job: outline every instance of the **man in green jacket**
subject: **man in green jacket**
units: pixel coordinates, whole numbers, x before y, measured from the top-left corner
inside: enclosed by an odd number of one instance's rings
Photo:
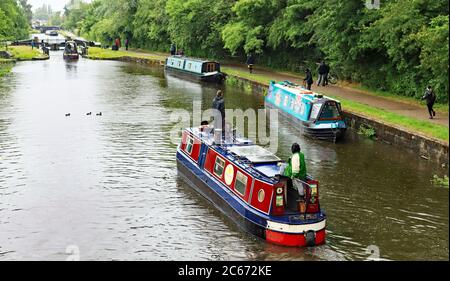
[[[288,165],[286,168],[284,172],[284,176],[291,178],[297,178],[301,180],[305,181],[307,173],[304,154],[301,151],[300,146],[298,143],[294,143],[291,148],[292,154],[293,154],[291,158],[290,157],[288,161]]]

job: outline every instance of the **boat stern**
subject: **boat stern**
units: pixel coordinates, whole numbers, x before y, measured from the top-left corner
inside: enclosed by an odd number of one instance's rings
[[[326,220],[324,217],[322,220],[300,224],[290,224],[272,221],[268,220],[267,225],[265,231],[266,240],[271,243],[284,246],[297,247],[310,247],[324,244],[326,236]]]

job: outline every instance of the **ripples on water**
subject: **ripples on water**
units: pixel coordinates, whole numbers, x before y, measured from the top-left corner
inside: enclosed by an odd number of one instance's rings
[[[115,62],[81,60],[74,63],[64,63],[60,53],[52,53],[51,61],[19,63],[11,74],[0,83],[0,259],[40,259],[63,260],[69,255],[65,252],[67,245],[78,245],[81,259],[90,260],[302,260],[342,260],[367,259],[369,245],[377,245],[382,259],[448,259],[448,190],[433,187],[428,180],[440,169],[411,154],[386,145],[364,140],[355,141],[351,134],[345,143],[336,145],[304,139],[282,118],[280,127],[279,156],[287,159],[292,142],[299,141],[306,155],[309,171],[321,180],[321,203],[328,213],[328,237],[326,245],[314,248],[297,249],[271,245],[243,232],[183,182],[177,174],[175,158],[176,144],[171,144],[168,132],[175,124],[169,118],[173,109],[192,109],[192,100],[202,101],[204,107],[209,106],[216,88],[165,76],[161,70]],[[226,87],[226,102],[228,108],[260,108],[263,103],[262,96]],[[101,110],[102,116],[94,115]]]

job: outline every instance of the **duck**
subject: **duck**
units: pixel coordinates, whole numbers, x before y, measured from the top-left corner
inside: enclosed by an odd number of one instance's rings
[[[86,113],[86,115],[91,115],[92,113],[93,112],[90,112]]]
[[[102,112],[100,112],[95,115],[99,116],[102,116]]]
[[[70,113],[66,113],[65,115],[66,117],[70,116]]]

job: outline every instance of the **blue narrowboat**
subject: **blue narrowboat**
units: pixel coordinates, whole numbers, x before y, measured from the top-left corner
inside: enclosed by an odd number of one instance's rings
[[[306,181],[293,180],[282,176],[285,164],[275,155],[263,147],[256,145],[249,139],[233,136],[226,132],[224,141],[221,132],[208,125],[198,127],[188,128],[183,131],[181,144],[177,147],[177,165],[179,175],[195,190],[208,200],[214,206],[244,230],[261,238],[271,243],[287,246],[313,246],[325,243],[326,216],[319,205],[319,182],[308,175]]]
[[[326,96],[315,93],[291,82],[285,81],[276,83],[271,80],[268,92],[265,98],[266,105],[278,109],[284,115],[296,124],[299,129],[307,135],[318,139],[329,140],[335,142],[339,139],[344,136],[346,129],[346,124],[342,114],[341,105],[339,101]]]
[[[193,58],[184,57],[184,56],[175,55],[167,58],[166,60],[165,69],[170,72],[177,75],[193,79],[198,81],[209,82],[222,83],[225,78],[225,74],[220,71],[220,63],[213,61],[202,60]]]

